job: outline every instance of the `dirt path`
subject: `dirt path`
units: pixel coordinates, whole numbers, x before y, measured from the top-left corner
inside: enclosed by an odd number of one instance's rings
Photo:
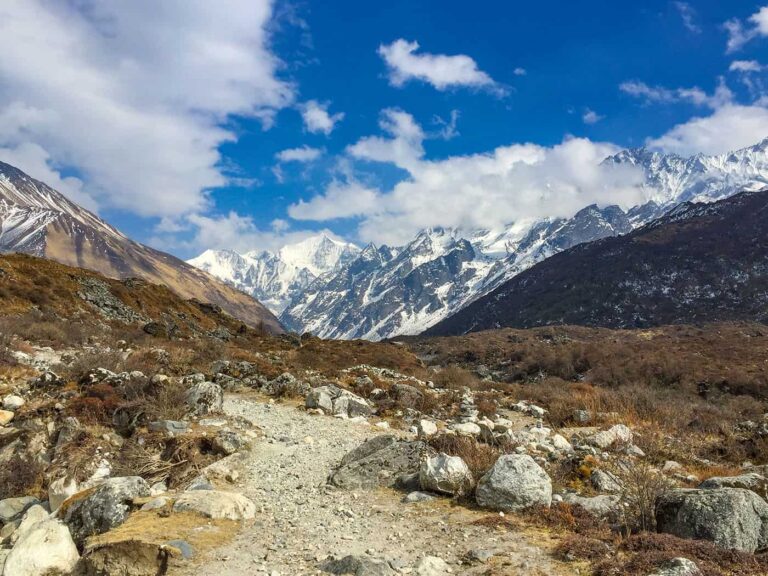
[[[225,411],[232,416],[243,416],[265,431],[265,437],[257,442],[247,457],[240,490],[255,502],[259,511],[253,524],[244,528],[235,540],[185,573],[203,576],[241,576],[259,574],[280,575],[323,574],[320,565],[328,555],[367,554],[392,561],[406,573],[424,555],[440,556],[452,566],[454,574],[573,574],[573,569],[552,561],[542,548],[552,544],[547,535],[496,530],[470,524],[473,520],[487,515],[458,506],[445,499],[416,504],[402,504],[402,494],[391,490],[348,492],[328,486],[325,479],[344,454],[366,439],[383,432],[367,423],[355,423],[325,416],[309,415],[295,407],[230,396],[225,403]],[[461,559],[472,549],[492,552],[494,556],[489,563],[472,567],[461,564]]]

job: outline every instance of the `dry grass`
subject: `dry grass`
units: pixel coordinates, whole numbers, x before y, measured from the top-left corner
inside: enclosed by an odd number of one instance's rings
[[[494,464],[503,452],[498,448],[482,443],[471,437],[443,434],[439,434],[429,439],[429,446],[437,452],[460,457],[466,463],[476,481],[480,479]]]

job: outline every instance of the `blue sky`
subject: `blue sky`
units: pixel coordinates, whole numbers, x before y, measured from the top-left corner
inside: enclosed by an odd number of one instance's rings
[[[0,7],[0,39],[6,44],[0,67],[0,159],[14,163],[91,208],[134,237],[188,258],[206,248],[271,248],[324,228],[356,242],[403,243],[421,226],[442,225],[476,227],[550,215],[567,215],[589,202],[631,204],[640,200],[637,174],[606,174],[595,168],[601,158],[622,147],[645,145],[682,154],[723,152],[768,137],[768,93],[763,89],[768,67],[768,8],[754,2],[464,2],[449,0],[294,2],[258,0],[226,0],[214,14],[210,2],[175,0],[159,10],[148,0],[97,2],[9,0]]]

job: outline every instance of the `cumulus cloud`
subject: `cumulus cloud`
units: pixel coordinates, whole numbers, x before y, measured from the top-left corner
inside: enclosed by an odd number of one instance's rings
[[[378,53],[386,63],[389,81],[392,86],[401,87],[411,80],[417,80],[428,83],[438,90],[442,91],[453,88],[464,87],[488,89],[501,95],[507,92],[486,73],[481,70],[473,59],[466,55],[447,55],[424,53],[417,53],[420,47],[418,42],[410,42],[403,39],[399,39],[388,45],[383,44],[378,47]]]
[[[723,26],[727,33],[728,37],[726,48],[726,53],[731,53],[739,50],[746,44],[755,38],[768,36],[768,5],[760,8],[757,12],[753,14],[744,22],[738,18],[734,18],[725,22]]]
[[[304,146],[296,148],[282,150],[276,154],[276,159],[281,162],[295,162],[306,163],[311,162],[319,158],[323,153],[323,149],[311,147],[304,145]]]
[[[688,2],[676,1],[674,4],[679,14],[686,29],[693,33],[698,34],[702,32],[701,27],[696,22],[696,12]]]
[[[548,147],[527,143],[499,147],[486,153],[451,157],[435,161],[424,159],[424,132],[412,116],[400,110],[389,109],[382,113],[381,126],[388,136],[368,136],[349,147],[347,152],[355,158],[392,164],[405,170],[408,175],[389,190],[384,191],[362,186],[357,182],[334,182],[323,194],[291,206],[289,213],[294,219],[322,221],[355,216],[360,219],[358,233],[361,240],[398,245],[410,239],[420,229],[430,226],[448,226],[466,229],[486,228],[551,216],[569,216],[590,203],[632,205],[642,202],[647,197],[642,189],[643,175],[636,167],[601,164],[605,158],[619,150],[615,145],[569,137],[556,146]]]
[[[329,103],[321,103],[315,100],[311,100],[304,103],[300,106],[300,110],[304,124],[306,130],[312,133],[321,133],[327,136],[333,131],[337,123],[343,120],[345,113],[328,114]]]
[[[733,104],[728,104],[716,109],[710,116],[696,117],[674,127],[662,136],[648,141],[650,147],[684,155],[700,153],[709,154],[720,154],[752,145],[768,136],[768,109],[758,104],[748,106]]]
[[[588,107],[582,115],[582,121],[586,124],[594,124],[605,118],[605,117],[590,109]]]
[[[270,0],[227,0],[214,10],[206,0],[174,0],[160,4],[150,0],[115,0],[111,2],[51,2],[44,0],[6,0],[0,4],[0,47],[8,57],[0,58],[1,157],[9,159],[23,155],[30,143],[42,149],[49,172],[59,166],[74,167],[84,180],[80,190],[101,205],[119,208],[143,216],[172,216],[202,210],[210,204],[205,190],[228,183],[218,149],[221,144],[235,139],[235,133],[221,126],[233,115],[258,118],[268,125],[277,110],[291,103],[293,87],[275,77],[280,63],[269,51],[267,27],[272,8]],[[31,174],[56,182],[56,177],[39,166]],[[64,184],[63,191],[74,194],[72,187]]]

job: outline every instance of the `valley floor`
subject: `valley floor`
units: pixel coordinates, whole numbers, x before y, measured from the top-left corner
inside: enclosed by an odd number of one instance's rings
[[[548,551],[556,544],[545,532],[500,530],[472,523],[489,516],[486,512],[455,505],[445,498],[410,505],[402,502],[403,494],[393,490],[347,491],[326,484],[327,476],[345,454],[366,439],[384,432],[368,424],[309,414],[289,404],[271,403],[262,398],[228,396],[224,408],[227,415],[245,418],[264,431],[263,439],[256,442],[244,460],[240,490],[257,504],[256,520],[244,528],[235,540],[192,565],[174,573],[204,576],[268,574],[275,575],[323,574],[321,567],[328,556],[365,555],[390,561],[405,573],[425,554],[440,557],[451,565],[454,574],[535,575],[557,575],[574,574],[574,564],[561,564],[551,558]],[[493,558],[486,564],[464,565],[463,560],[472,549],[492,552]]]

